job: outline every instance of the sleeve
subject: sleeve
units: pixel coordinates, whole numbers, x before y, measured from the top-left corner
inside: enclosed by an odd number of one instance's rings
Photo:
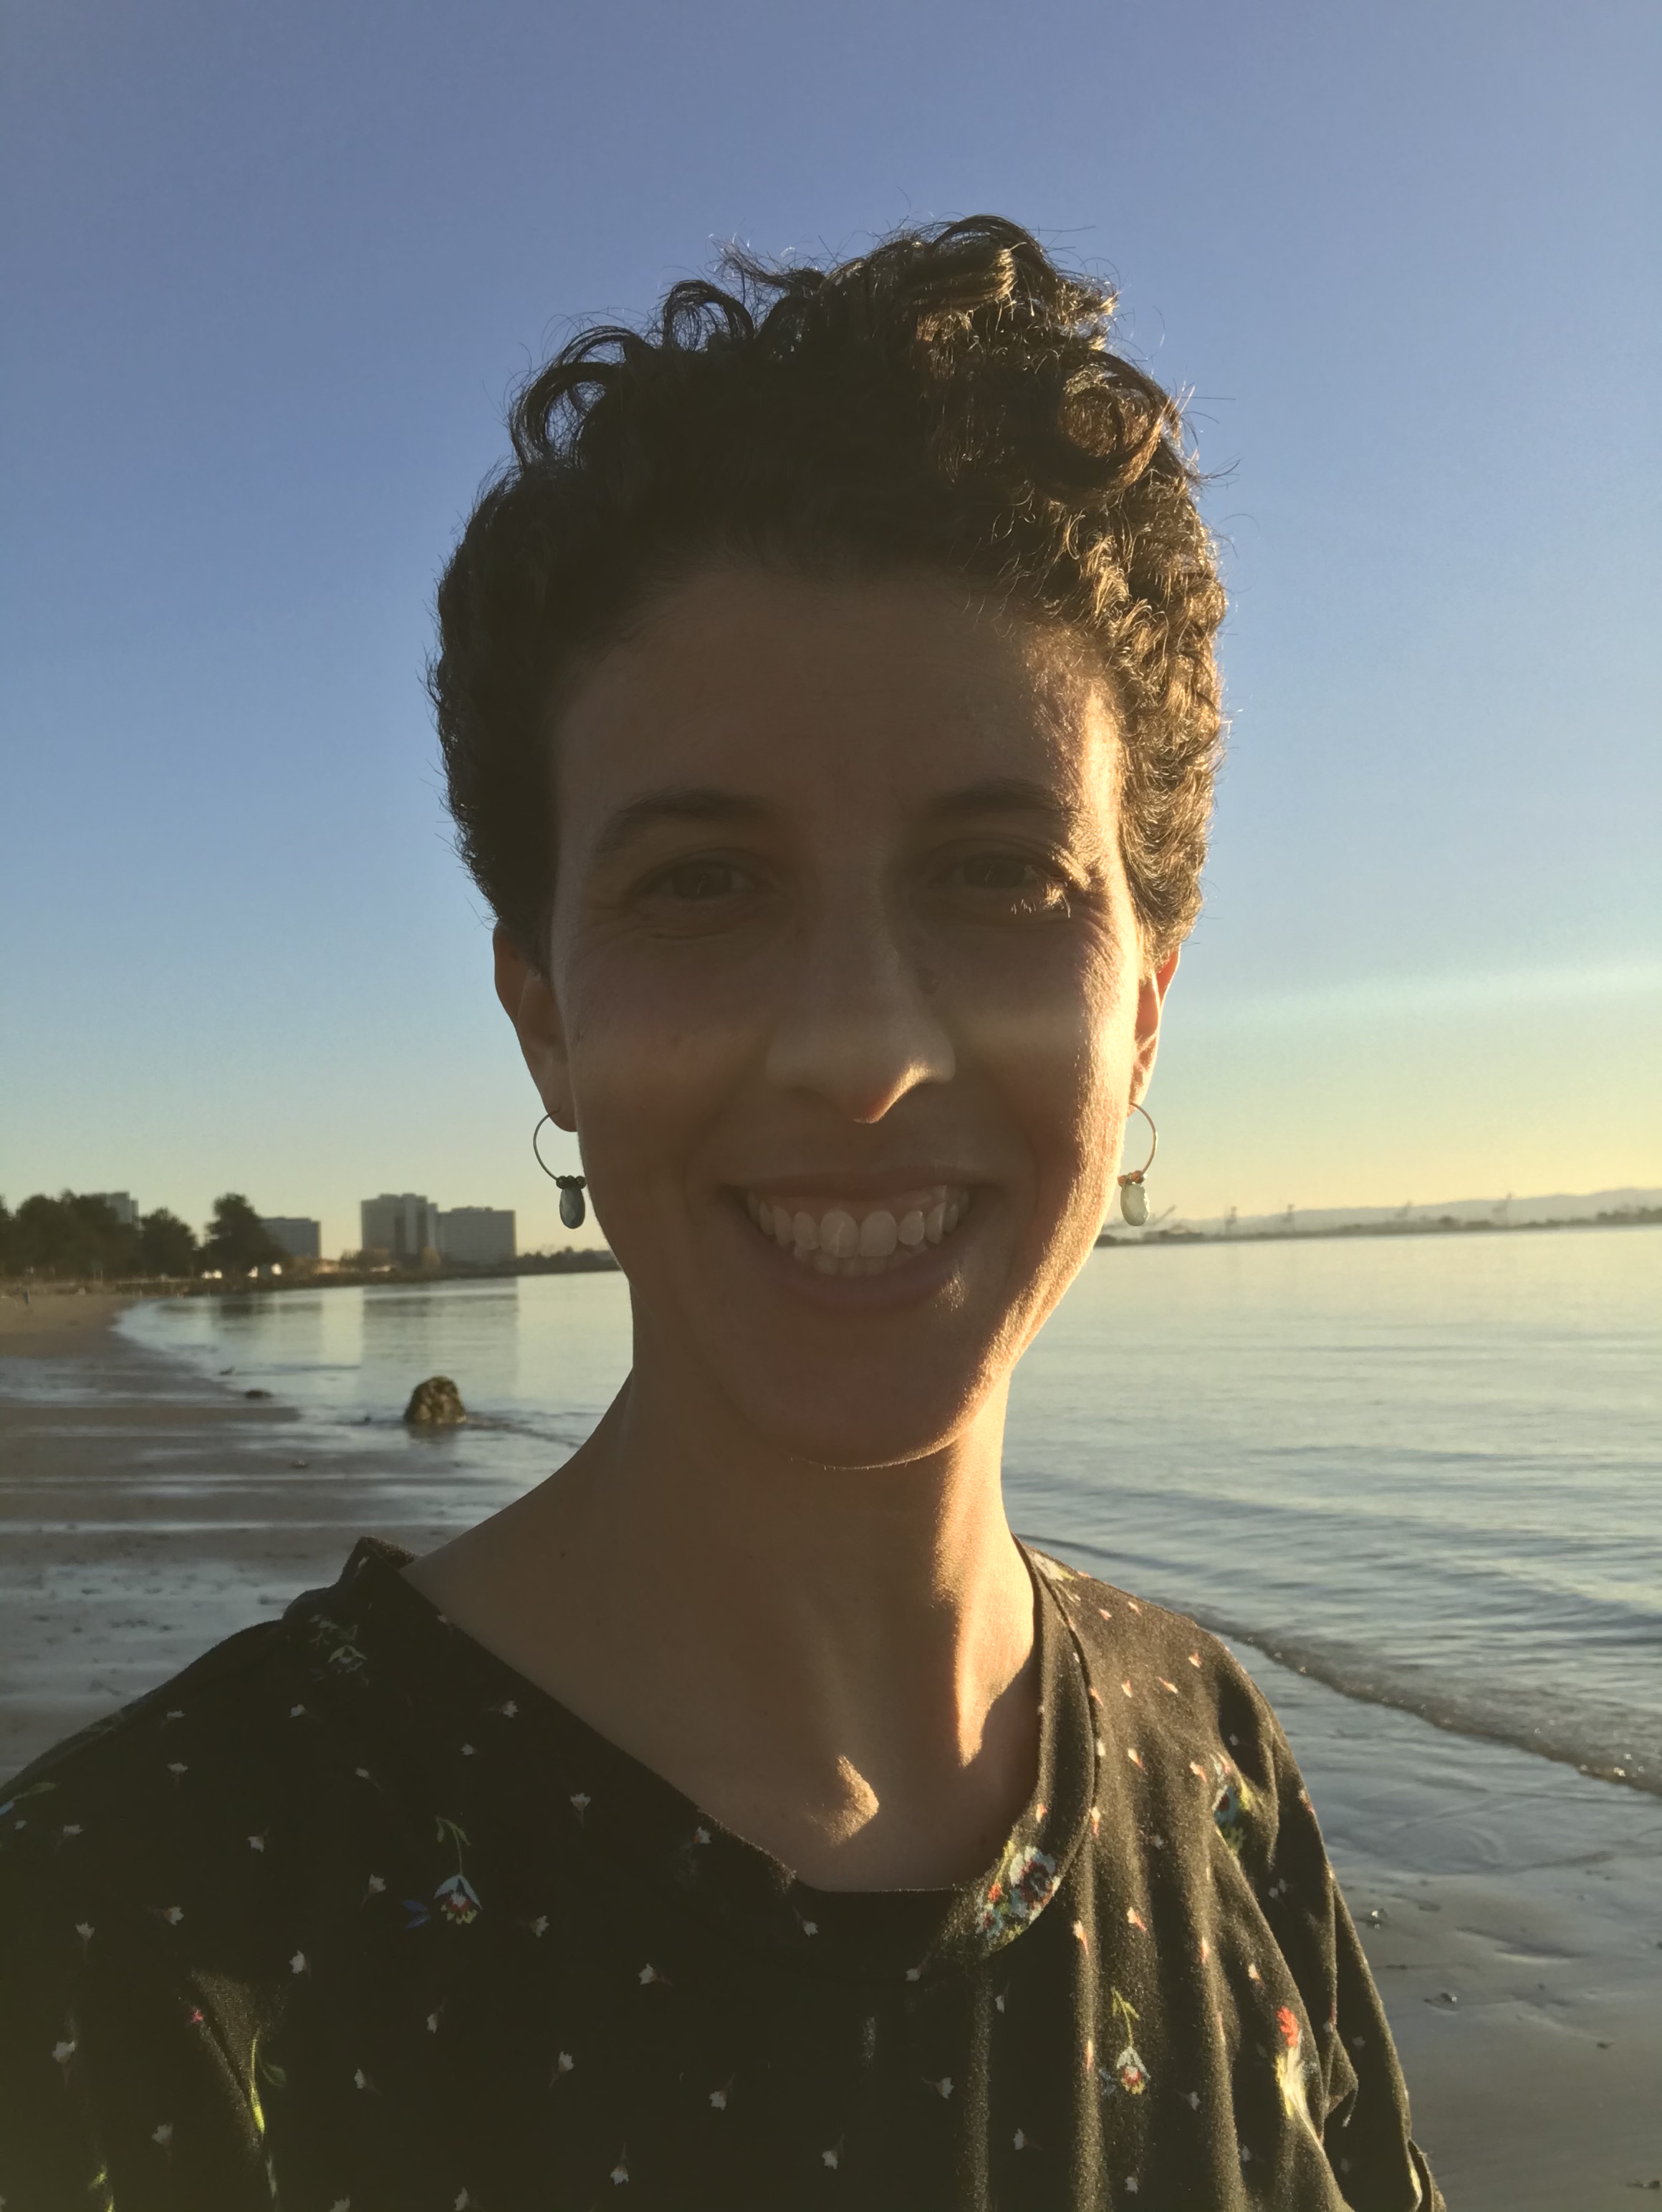
[[[5,1814],[0,1848],[0,2202],[8,2212],[269,2212],[273,2201],[259,2135],[257,2106],[235,2074],[212,1992],[169,1963],[166,1905],[152,1910],[70,1873],[55,1822],[27,1820],[37,1807],[17,1802]]]
[[[1412,2136],[1408,2094],[1382,2003],[1331,1867],[1308,1792],[1279,1723],[1255,1685],[1232,1663],[1226,1728],[1244,1769],[1245,1797],[1259,1796],[1240,1861],[1297,1988],[1318,2048],[1306,2054],[1296,2016],[1283,2021],[1281,2067],[1288,2097],[1300,2079],[1312,2127],[1318,2133],[1343,2201],[1355,2212],[1446,2212],[1443,2199]]]

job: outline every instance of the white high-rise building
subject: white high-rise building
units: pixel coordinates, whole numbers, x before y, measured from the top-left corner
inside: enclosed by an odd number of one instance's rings
[[[139,1208],[131,1194],[125,1192],[111,1192],[86,1194],[97,1202],[100,1202],[108,1207],[121,1225],[136,1228],[140,1225]]]
[[[440,1249],[446,1261],[475,1265],[492,1265],[511,1261],[516,1256],[516,1223],[514,1211],[478,1207],[463,1207],[442,1211],[439,1215]]]
[[[361,1247],[366,1253],[382,1252],[396,1265],[419,1265],[429,1250],[437,1254],[441,1247],[438,1209],[423,1194],[388,1193],[361,1202]]]

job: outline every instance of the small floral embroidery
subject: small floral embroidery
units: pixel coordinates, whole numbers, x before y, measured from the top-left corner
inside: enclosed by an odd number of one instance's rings
[[[1220,1754],[1212,1755],[1214,1791],[1211,1808],[1214,1820],[1226,1845],[1238,1856],[1245,1841],[1246,1820],[1256,1807],[1256,1796],[1232,1761]]]
[[[322,1653],[324,1666],[336,1674],[355,1674],[367,1664],[366,1656],[356,1642],[358,1632],[356,1625],[343,1626],[320,1616],[312,1624],[311,1642]]]
[[[1135,2027],[1140,2015],[1117,1988],[1111,1991],[1112,2014],[1124,2037],[1124,2044],[1114,2063],[1114,2072],[1118,2086],[1130,2094],[1141,2095],[1148,2086],[1148,2075],[1135,2045]]]
[[[466,1876],[463,1855],[469,1840],[457,1823],[441,1816],[435,1822],[438,1841],[449,1840],[456,1854],[457,1871],[436,1886],[432,1909],[418,1899],[405,1899],[406,1931],[427,1924],[435,1911],[440,1918],[455,1926],[470,1925],[483,1910],[479,1896]]]
[[[482,1908],[478,1894],[464,1874],[459,1872],[440,1883],[435,1893],[435,1901],[441,1916],[453,1924],[460,1926],[468,1925],[476,1918]]]
[[[1303,2058],[1302,2027],[1295,2013],[1287,2004],[1277,2008],[1276,2021],[1283,2046],[1275,2061],[1275,2073],[1284,2110],[1319,2142],[1319,2135],[1310,2110],[1308,2087],[1312,2076],[1319,2081],[1319,2067]]]
[[[983,1937],[1001,1941],[1024,1928],[1042,1911],[1056,1891],[1058,1875],[1056,1860],[1035,1847],[1013,1846],[1000,1873],[984,1895],[978,1925]]]

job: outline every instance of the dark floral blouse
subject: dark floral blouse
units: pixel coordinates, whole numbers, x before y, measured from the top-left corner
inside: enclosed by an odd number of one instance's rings
[[[406,1555],[366,1540],[336,1584],[218,1646],[161,1689],[45,1757],[13,1784],[0,1813],[0,2189],[6,2212],[582,2212],[599,2205],[710,2212],[1247,2207],[1398,2212],[1440,2203],[1416,2147],[1390,2036],[1296,1769],[1269,1708],[1227,1652],[1190,1623],[1036,1555],[1044,1705],[1038,1785],[995,1868],[956,1890],[835,1894],[810,1888],[452,1627],[399,1573]]]

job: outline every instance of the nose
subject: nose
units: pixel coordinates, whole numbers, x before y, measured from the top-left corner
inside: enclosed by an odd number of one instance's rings
[[[814,1094],[855,1123],[877,1124],[905,1095],[923,1084],[951,1082],[957,1070],[953,1038],[934,1001],[927,977],[878,896],[856,892],[829,900],[806,933],[770,1036],[765,1064],[767,1080],[777,1087]]]

